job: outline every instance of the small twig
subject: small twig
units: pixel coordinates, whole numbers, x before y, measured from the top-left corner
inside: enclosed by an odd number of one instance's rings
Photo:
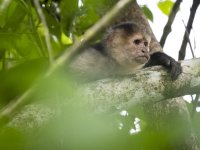
[[[167,37],[171,31],[171,27],[177,13],[180,7],[180,3],[181,5],[182,0],[177,0],[174,5],[170,14],[168,18],[168,21],[164,28],[163,34],[160,41],[160,45],[163,47],[167,38]]]
[[[200,0],[193,0],[193,2],[192,6],[190,10],[190,14],[189,19],[187,25],[187,30],[185,32],[181,47],[179,51],[179,55],[178,60],[184,60],[186,52],[186,48],[188,40],[187,39],[187,33],[189,37],[190,33],[194,19],[196,12],[197,9],[200,3]]]
[[[50,41],[50,36],[48,27],[45,16],[44,15],[42,11],[41,7],[39,3],[39,0],[34,0],[34,4],[38,13],[39,16],[43,25],[44,29],[46,43],[47,47],[49,60],[52,65],[53,59],[52,49]]]
[[[26,6],[26,2],[24,5],[28,8],[26,9],[29,9],[30,13],[29,17],[30,23],[31,29],[32,27],[32,33],[33,31],[32,35],[36,38],[35,39],[38,44],[40,48],[38,51],[38,52],[40,55],[41,56],[45,57],[46,55],[45,46],[43,42],[42,41],[41,37],[38,32],[37,30],[39,22],[36,24],[35,23],[31,7],[32,7],[31,1],[28,1],[28,6]],[[24,2],[23,0],[22,2]]]
[[[191,42],[189,36],[189,32],[188,34],[187,28],[184,22],[184,20],[182,20],[184,25],[186,34],[187,40],[189,44],[192,55],[193,58],[195,58],[194,51],[192,47]]]

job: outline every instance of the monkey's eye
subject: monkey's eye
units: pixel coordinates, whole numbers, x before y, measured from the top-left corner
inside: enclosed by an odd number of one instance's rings
[[[137,39],[133,41],[136,45],[139,45],[141,42],[141,40]]]
[[[148,42],[144,42],[145,47],[149,46],[148,45]]]

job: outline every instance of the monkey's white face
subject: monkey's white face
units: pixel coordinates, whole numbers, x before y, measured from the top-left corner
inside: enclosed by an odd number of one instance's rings
[[[144,64],[148,61],[150,56],[149,55],[149,48],[150,38],[146,37],[141,34],[137,33],[138,34],[135,34],[129,38],[128,42],[129,42],[127,49],[126,48],[127,53],[129,53],[132,58],[133,63],[135,60],[138,63]]]
[[[127,68],[131,68],[131,67],[135,68],[139,66],[144,65],[149,59],[150,58],[149,53],[149,48],[150,38],[149,36],[145,36],[140,33],[136,33],[128,35],[127,35],[120,30],[117,30],[108,40],[107,46],[110,56],[120,65]]]

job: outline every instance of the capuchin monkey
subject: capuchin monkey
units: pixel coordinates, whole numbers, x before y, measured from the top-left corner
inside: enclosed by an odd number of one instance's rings
[[[179,75],[182,71],[181,65],[171,57],[161,52],[157,52],[150,54],[149,50],[149,46],[151,39],[149,35],[135,23],[131,22],[127,22],[114,26],[104,37],[100,42],[90,46],[85,49],[81,54],[77,55],[70,65],[70,70],[73,74],[83,80],[89,80],[89,81],[113,76],[114,75],[127,75],[135,73],[138,70],[143,68],[157,65],[161,65],[165,67],[169,70],[170,74],[172,80],[176,80]]]

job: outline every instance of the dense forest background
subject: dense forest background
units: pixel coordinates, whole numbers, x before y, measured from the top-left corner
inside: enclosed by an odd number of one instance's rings
[[[179,143],[180,134],[184,133],[184,129],[172,134],[169,129],[161,132],[153,132],[149,129],[141,104],[135,106],[127,109],[113,108],[107,112],[97,112],[86,103],[87,99],[80,94],[77,94],[77,86],[72,76],[69,76],[66,72],[65,64],[71,55],[77,55],[79,51],[74,53],[72,50],[80,49],[81,45],[75,45],[88,38],[85,34],[109,11],[117,4],[118,0],[14,0],[0,0],[0,105],[0,149],[4,150],[39,149],[106,149],[171,149],[169,142]],[[164,45],[169,33],[177,12],[181,11],[180,7],[182,0],[171,1],[170,0],[157,1],[157,5],[161,12],[169,18],[168,22],[163,30],[164,31],[160,43]],[[195,135],[195,139],[200,139],[200,132],[199,128],[200,120],[200,115],[197,111],[200,106],[199,99],[199,93],[195,91],[195,94],[190,96],[191,103],[186,103],[191,123],[188,127]],[[195,54],[194,49],[189,37],[195,15],[199,4],[199,0],[193,0],[190,15],[187,23],[185,26],[185,35],[178,40],[184,39],[182,44],[176,52],[179,56],[179,60],[184,60],[186,51],[187,44],[191,46],[191,53]],[[140,5],[142,11],[153,25],[154,16],[148,5]],[[95,32],[87,42],[88,43],[96,42],[102,37],[106,27],[105,25],[99,32]],[[181,122],[174,121],[171,122],[175,126]]]

